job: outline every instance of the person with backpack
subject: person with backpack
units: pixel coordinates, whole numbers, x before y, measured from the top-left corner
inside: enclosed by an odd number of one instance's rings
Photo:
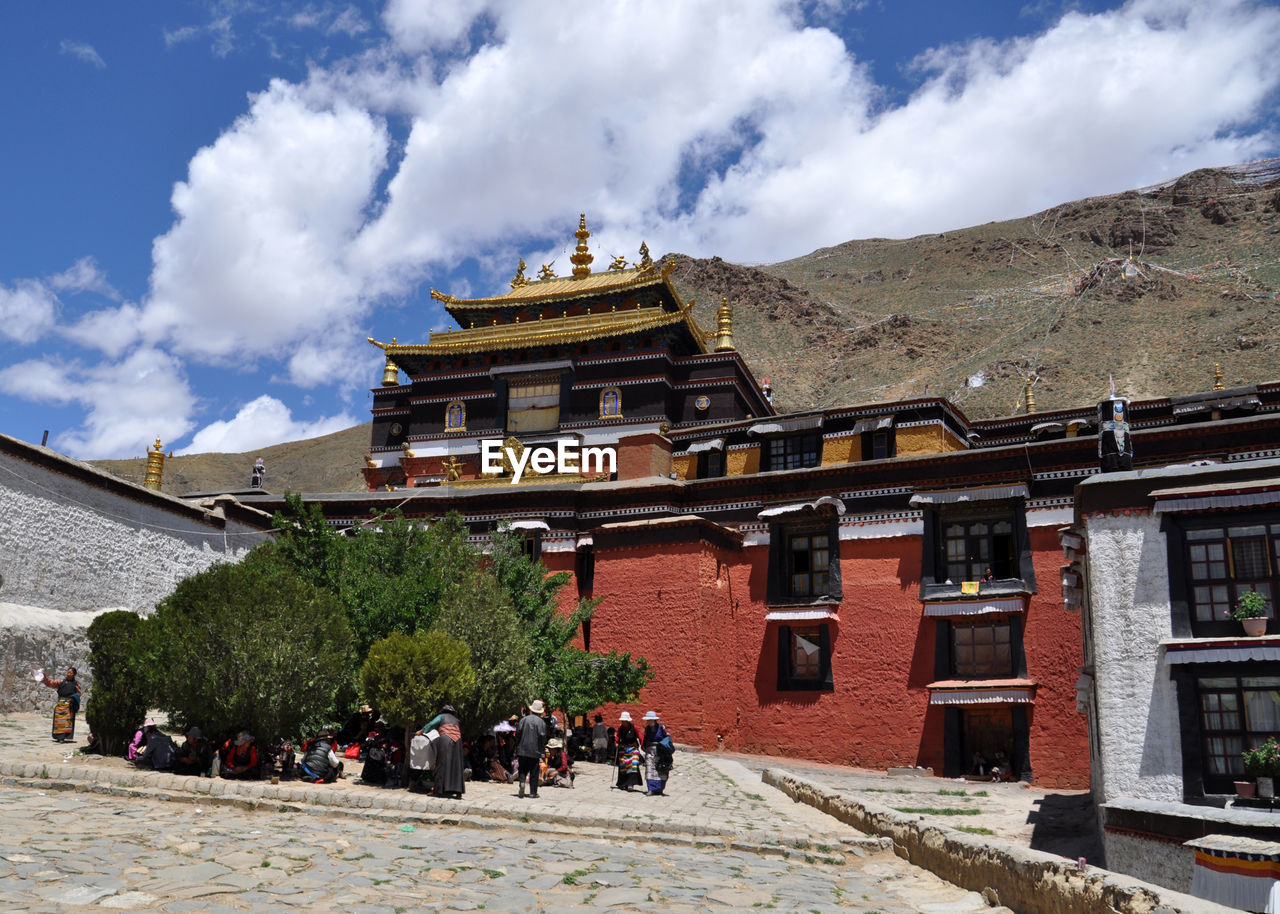
[[[646,795],[663,795],[672,765],[674,745],[664,726],[660,722],[658,712],[650,710],[643,718],[646,723],[642,744],[645,759]]]

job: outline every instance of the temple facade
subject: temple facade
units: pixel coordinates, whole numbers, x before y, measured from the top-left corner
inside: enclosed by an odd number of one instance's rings
[[[581,639],[589,650],[626,650],[646,657],[656,674],[637,705],[658,710],[678,741],[695,745],[872,767],[923,766],[945,776],[989,776],[992,766],[1049,787],[1087,788],[1090,742],[1076,696],[1083,667],[1079,569],[1061,537],[1074,518],[1076,484],[1110,468],[1253,459],[1280,440],[1280,384],[1145,401],[1110,400],[1073,409],[973,421],[946,399],[931,397],[778,414],[733,345],[731,306],[721,302],[714,331],[701,328],[670,282],[669,270],[647,258],[592,274],[582,219],[572,276],[525,279],[523,262],[505,295],[465,301],[434,292],[460,326],[415,346],[372,341],[387,354],[383,384],[375,390],[366,493],[313,495],[336,527],[393,507],[424,523],[457,510],[481,546],[501,523],[515,528],[550,570],[571,573],[563,599],[603,598]],[[535,467],[525,453],[563,447],[612,449],[613,465]],[[245,500],[271,511],[280,501],[265,493]]]

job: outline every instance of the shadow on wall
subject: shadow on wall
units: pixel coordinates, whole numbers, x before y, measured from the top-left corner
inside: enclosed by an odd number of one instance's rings
[[[1061,856],[1071,860],[1085,857],[1089,865],[1104,867],[1105,862],[1098,824],[1096,808],[1090,793],[1076,794],[1047,794],[1036,803],[1027,820],[1033,826],[1030,845],[1032,849]]]

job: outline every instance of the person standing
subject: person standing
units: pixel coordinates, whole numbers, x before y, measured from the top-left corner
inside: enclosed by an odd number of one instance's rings
[[[641,772],[642,757],[638,733],[635,728],[629,712],[623,711],[620,716],[617,732],[617,763],[618,773],[616,787],[628,791],[643,784]]]
[[[547,727],[542,717],[546,707],[541,700],[534,700],[529,707],[529,712],[521,718],[516,727],[516,752],[518,768],[518,797],[524,798],[526,779],[528,780],[530,798],[537,798],[538,792],[541,760],[548,740]]]
[[[424,734],[434,729],[439,735],[435,743],[436,753],[432,793],[436,796],[460,799],[465,791],[464,759],[460,721],[453,706],[445,703],[440,713],[420,731]]]
[[[649,710],[644,717],[646,724],[642,744],[645,761],[645,772],[647,795],[663,795],[672,765],[673,750],[674,746],[656,711]]]
[[[76,679],[77,671],[75,667],[69,667],[64,679],[60,681],[54,680],[42,671],[40,675],[42,684],[57,691],[58,698],[53,712],[52,735],[53,740],[59,742],[73,742],[76,716],[80,706],[81,696],[80,685]]]
[[[593,762],[598,763],[603,763],[607,757],[608,733],[601,714],[597,713],[594,718],[594,724],[592,730],[592,744]]]

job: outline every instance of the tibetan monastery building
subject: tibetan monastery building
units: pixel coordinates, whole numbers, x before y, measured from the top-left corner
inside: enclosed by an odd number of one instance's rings
[[[574,575],[564,599],[603,598],[582,638],[589,650],[627,650],[646,657],[656,674],[636,707],[658,709],[678,741],[702,747],[791,756],[871,767],[924,766],[958,777],[1003,758],[1016,776],[1050,787],[1088,787],[1089,751],[1085,720],[1076,709],[1083,652],[1077,569],[1064,554],[1059,529],[1072,523],[1075,486],[1115,462],[1116,431],[1135,468],[1207,460],[1234,462],[1274,452],[1280,433],[1280,383],[1132,403],[1118,399],[1067,410],[973,422],[945,399],[930,397],[778,415],[734,347],[731,307],[720,304],[714,329],[701,327],[670,281],[670,269],[648,258],[593,273],[582,220],[572,276],[525,280],[523,263],[506,294],[468,301],[433,292],[460,326],[419,345],[375,342],[387,355],[383,385],[375,390],[366,493],[315,496],[334,525],[349,524],[392,506],[424,522],[457,510],[480,543],[502,522],[521,532],[549,569]],[[273,495],[245,499],[268,509]]]

